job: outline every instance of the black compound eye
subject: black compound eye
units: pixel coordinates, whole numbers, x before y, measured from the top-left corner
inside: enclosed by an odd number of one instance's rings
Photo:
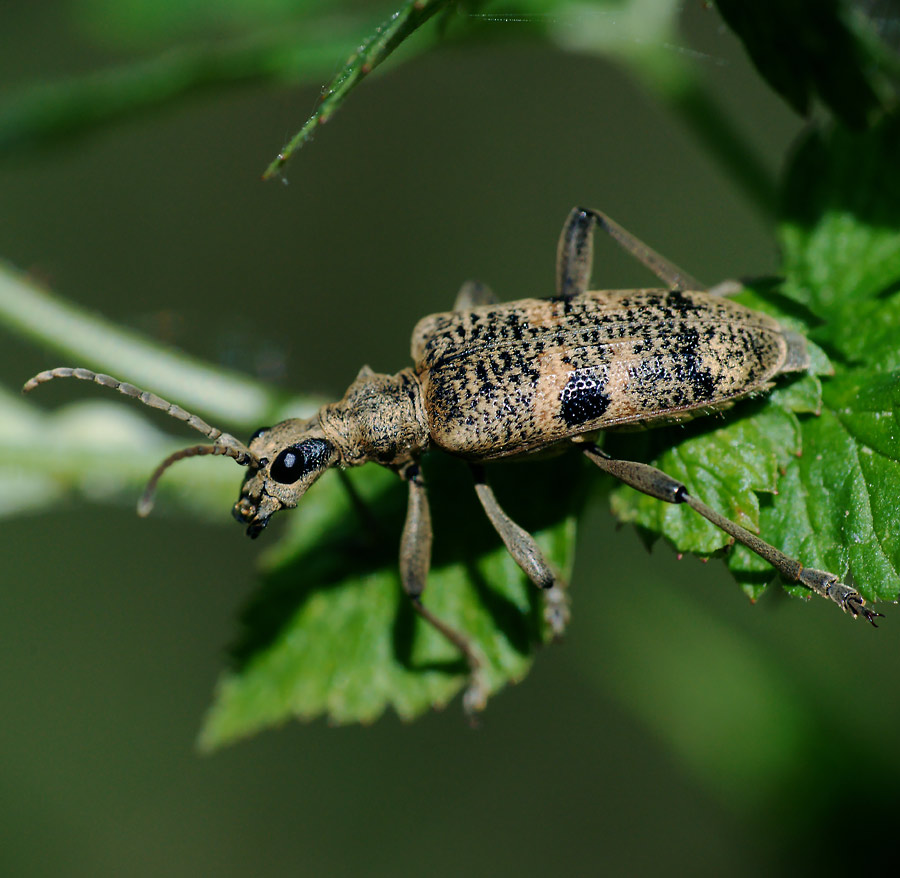
[[[253,433],[248,442],[248,447],[254,441],[269,430],[269,427],[261,427]]]
[[[328,460],[332,447],[328,442],[318,439],[309,439],[285,449],[276,457],[269,470],[269,475],[273,480],[282,484],[292,484],[313,470],[324,468],[328,464]]]

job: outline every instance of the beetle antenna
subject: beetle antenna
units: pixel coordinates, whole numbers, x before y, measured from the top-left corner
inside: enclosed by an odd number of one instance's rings
[[[250,460],[242,450],[225,445],[214,444],[192,446],[172,453],[159,464],[152,474],[138,503],[137,514],[141,517],[147,517],[153,508],[156,488],[160,478],[166,470],[176,462],[190,457],[212,455],[225,455],[244,465],[257,465],[256,458],[251,455]]]
[[[244,466],[259,467],[259,461],[247,446],[231,435],[209,425],[200,418],[150,392],[144,391],[137,387],[104,374],[82,368],[60,367],[38,373],[23,386],[23,393],[27,393],[40,385],[58,378],[74,378],[108,387],[134,399],[152,408],[160,410],[191,427],[213,441],[213,445],[197,445],[175,452],[167,457],[154,471],[138,504],[138,514],[143,517],[151,512],[156,485],[163,473],[174,463],[187,457],[224,454]]]
[[[28,393],[38,386],[58,378],[74,378],[108,387],[136,400],[149,407],[160,410],[172,417],[183,422],[213,441],[219,446],[228,447],[240,451],[244,457],[239,457],[229,453],[239,464],[246,465],[255,459],[248,447],[229,434],[209,425],[200,418],[150,392],[144,391],[133,385],[104,374],[95,372],[82,368],[61,367],[39,373],[23,385],[23,393]]]

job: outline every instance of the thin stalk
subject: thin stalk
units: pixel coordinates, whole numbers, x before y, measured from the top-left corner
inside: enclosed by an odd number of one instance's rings
[[[51,363],[47,366],[76,365],[110,373],[146,388],[216,420],[251,429],[269,421],[285,402],[266,386],[152,341],[39,288],[27,276],[0,262],[0,323],[18,334],[55,351],[70,361],[64,364]]]

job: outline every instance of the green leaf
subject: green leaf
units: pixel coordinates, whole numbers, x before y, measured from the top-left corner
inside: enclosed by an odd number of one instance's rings
[[[324,493],[296,514],[286,541],[272,556],[263,587],[247,609],[233,667],[223,679],[202,736],[203,747],[216,747],[293,716],[307,718],[326,713],[334,722],[370,721],[390,706],[405,718],[447,701],[466,681],[465,667],[448,643],[413,617],[402,596],[396,569],[396,536],[402,527],[403,490],[386,474],[370,468],[359,474],[359,488],[386,526],[368,546],[345,497]],[[819,381],[833,369],[819,348],[811,343],[813,366],[809,375],[785,382],[766,397],[743,401],[727,414],[627,439],[630,454],[643,441],[645,455],[717,509],[808,564],[852,576],[868,597],[893,598],[900,587],[895,567],[900,556],[894,521],[900,478],[895,425],[898,377],[873,368],[886,352],[873,348],[861,351],[866,368],[850,368],[839,360],[837,376]],[[468,491],[459,489],[457,463],[436,458],[429,468],[435,500],[437,548],[426,600],[435,613],[471,635],[486,657],[492,690],[526,673],[533,647],[544,638],[535,590],[525,581],[486,523]],[[865,191],[845,171],[853,165],[846,151],[887,160],[894,123],[887,122],[872,137],[884,138],[876,143],[836,134],[818,141],[824,157],[819,176],[800,189],[816,203],[828,204],[827,192],[851,192],[875,211],[850,213],[857,220],[835,240],[827,209],[803,223],[794,218],[790,264],[816,270],[792,273],[779,293],[762,283],[744,293],[744,300],[773,314],[793,328],[808,328],[828,347],[845,329],[820,320],[831,301],[818,287],[801,296],[799,283],[825,272],[799,245],[815,246],[819,258],[830,257],[842,291],[865,277],[862,294],[882,287],[894,269],[856,264],[870,253],[883,260],[886,247],[870,245],[884,232],[880,198],[891,192],[892,166],[870,176],[885,183]],[[532,464],[526,487],[515,478],[515,467],[497,467],[497,476],[509,480],[500,496],[516,517],[541,514],[540,520],[523,519],[559,566],[568,567],[575,499],[558,490],[561,466],[572,467],[565,484],[578,485],[577,461]],[[673,506],[620,487],[612,496],[616,514],[672,541],[680,550],[707,555],[726,549],[729,537],[684,506]],[[752,598],[774,577],[770,566],[740,546],[728,553],[729,567]],[[807,169],[801,149],[786,189],[789,193]],[[608,449],[615,453],[619,437],[610,436]],[[867,229],[865,215],[880,219]],[[856,275],[843,274],[853,262]]]
[[[796,112],[807,116],[815,99],[821,99],[846,125],[861,127],[871,124],[896,101],[896,76],[898,69],[898,55],[889,30],[893,24],[886,9],[880,13],[875,5],[843,0],[757,0],[753,4],[735,0],[715,0],[721,15],[740,38],[757,69],[773,89],[780,93]]]
[[[814,129],[803,139],[794,154],[782,193],[781,221],[778,232],[783,255],[784,295],[809,307],[819,317],[829,321],[828,339],[847,339],[849,329],[874,328],[870,316],[886,307],[895,308],[896,298],[890,295],[900,275],[900,174],[897,169],[897,158],[900,147],[900,116],[887,117],[873,132],[855,133],[837,128],[827,133]]]
[[[691,492],[728,517],[750,530],[757,531],[759,524],[759,492],[775,492],[780,473],[801,450],[801,429],[790,395],[773,394],[765,401],[747,401],[738,405],[739,418],[731,418],[725,426],[710,427],[710,418],[696,421],[676,432],[675,428],[655,431],[652,442],[671,446],[653,458],[655,466],[687,485]],[[680,550],[707,556],[729,545],[729,536],[683,505],[667,504],[623,486],[612,494],[613,511],[620,518],[666,536]],[[798,393],[800,411],[808,410],[809,395],[816,402],[815,383],[806,383],[803,393]],[[611,436],[606,449],[615,456],[625,456],[626,450],[619,451],[618,437]],[[804,382],[816,382],[810,375]]]
[[[900,534],[897,527],[900,486],[900,227],[900,167],[897,163],[900,127],[896,118],[888,118],[867,134],[813,132],[795,155],[784,188],[784,219],[780,228],[786,277],[778,297],[762,285],[745,297],[796,329],[800,320],[818,342],[834,355],[835,375],[824,379],[819,400],[818,380],[808,376],[783,385],[765,399],[740,402],[721,427],[698,421],[686,429],[657,431],[645,457],[686,484],[693,494],[806,565],[849,577],[867,598],[894,600],[900,591]],[[660,503],[621,487],[612,496],[617,515],[669,540],[678,550],[709,554],[727,547],[727,537],[686,508]],[[728,555],[729,567],[750,596],[755,598],[773,578],[771,567],[744,547],[736,546]],[[814,372],[826,373],[821,355],[813,345]]]
[[[393,474],[374,466],[353,472],[354,484],[378,522],[375,533],[362,525],[344,493],[311,491],[304,505],[291,514],[286,536],[267,559],[263,585],[242,614],[243,633],[234,649],[233,668],[223,676],[201,736],[201,745],[209,750],[293,717],[308,719],[324,714],[337,723],[372,721],[390,706],[405,720],[447,703],[467,682],[468,670],[457,649],[415,615],[401,588],[396,564],[407,490]],[[471,638],[483,658],[491,692],[526,675],[536,647],[547,639],[540,594],[518,568],[479,508],[464,464],[439,454],[425,460],[435,528],[435,553],[423,603],[442,619]],[[528,464],[528,479],[523,481],[517,464],[495,466],[489,475],[503,506],[533,534],[550,560],[567,576],[573,558],[575,519],[584,491],[584,464],[576,455],[546,463]]]

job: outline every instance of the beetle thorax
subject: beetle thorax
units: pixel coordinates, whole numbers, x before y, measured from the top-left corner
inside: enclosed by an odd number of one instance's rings
[[[429,435],[419,382],[412,370],[404,370],[395,375],[379,374],[364,366],[340,402],[325,406],[320,410],[319,419],[326,438],[337,447],[344,465],[353,466],[372,461],[388,466],[399,466],[419,456],[429,445]]]

